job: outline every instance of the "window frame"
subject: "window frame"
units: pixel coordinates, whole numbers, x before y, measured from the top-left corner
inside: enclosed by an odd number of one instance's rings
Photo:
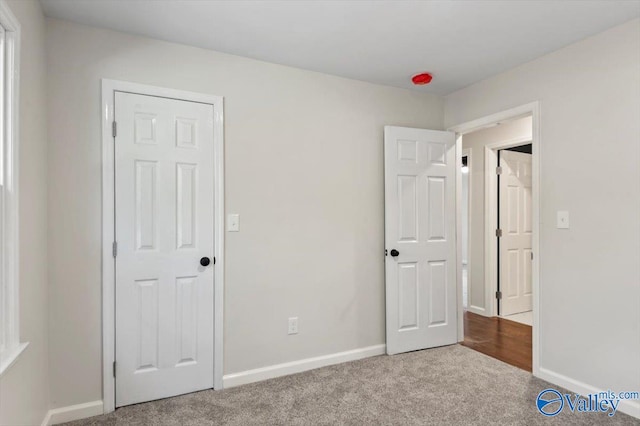
[[[0,278],[0,337],[0,376],[16,361],[29,343],[20,341],[19,314],[19,187],[18,182],[19,166],[19,124],[18,120],[19,106],[19,86],[20,24],[4,0],[0,0],[0,25],[4,31],[4,39],[2,44],[3,58],[1,78],[2,92],[0,99],[0,130],[2,154],[0,158],[2,162],[1,166],[3,190],[0,217],[1,223]]]

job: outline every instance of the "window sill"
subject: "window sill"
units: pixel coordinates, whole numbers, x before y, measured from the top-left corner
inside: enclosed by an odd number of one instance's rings
[[[11,350],[10,350],[5,353],[0,354],[0,377],[15,363],[18,358],[26,348],[30,342],[24,342],[26,343],[21,343]]]

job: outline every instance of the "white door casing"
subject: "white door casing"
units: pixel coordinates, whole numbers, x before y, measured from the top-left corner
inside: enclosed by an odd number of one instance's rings
[[[540,101],[535,101],[530,103],[514,107],[452,126],[448,130],[454,132],[459,136],[457,142],[458,151],[462,153],[462,136],[478,130],[514,119],[520,118],[528,115],[532,116],[532,133],[530,138],[522,138],[496,143],[487,144],[484,151],[485,163],[485,189],[494,188],[494,191],[485,190],[485,221],[484,225],[485,243],[485,298],[488,315],[497,315],[495,292],[497,288],[497,240],[494,235],[497,221],[495,208],[491,210],[490,206],[497,206],[497,196],[496,173],[488,173],[498,166],[495,150],[528,143],[532,143],[532,216],[533,220],[532,245],[534,256],[532,264],[533,311],[532,342],[532,370],[534,376],[539,377],[545,374],[540,372],[539,327],[540,302],[539,291],[540,263],[540,193],[542,140],[540,128],[541,124]],[[459,326],[458,337],[461,342],[464,337],[464,331],[462,326],[463,314],[462,300],[460,298],[458,306],[459,316]],[[461,252],[461,242],[459,242],[458,252]]]
[[[456,232],[456,188],[455,133],[449,132],[385,126],[385,234],[386,307],[387,353],[392,354],[457,343]],[[400,253],[392,257],[392,249]]]
[[[214,345],[214,176],[213,105],[121,92],[115,92],[115,119],[118,127],[115,142],[115,233],[117,244],[116,271],[116,407],[213,387]],[[205,267],[199,263],[202,257],[210,258],[211,264]]]
[[[499,243],[499,257],[500,261],[499,272],[500,289],[502,296],[500,303],[500,315],[508,315],[532,310],[532,233],[533,229],[532,208],[532,155],[514,151],[500,150],[500,166],[502,170],[500,177],[499,190],[499,227],[502,232]]]

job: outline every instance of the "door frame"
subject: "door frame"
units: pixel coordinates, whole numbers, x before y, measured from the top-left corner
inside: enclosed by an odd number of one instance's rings
[[[448,130],[456,133],[456,161],[459,166],[461,162],[462,154],[462,136],[471,132],[495,125],[501,122],[528,116],[532,116],[532,135],[531,139],[532,149],[532,210],[533,220],[532,247],[534,255],[532,267],[533,316],[532,337],[532,370],[534,376],[539,376],[539,315],[540,311],[539,300],[540,255],[540,173],[541,145],[540,118],[540,101],[535,101],[530,103],[505,110],[450,127]],[[463,309],[461,293],[462,293],[461,233],[458,233],[457,244],[457,260],[458,300],[458,341],[464,341]],[[457,229],[461,229],[461,174],[460,167],[457,167],[456,174],[457,186]],[[486,243],[492,232],[486,233],[490,218],[485,217],[485,264],[487,260],[487,253],[492,254]],[[485,155],[485,186],[488,173],[487,164],[487,158]],[[495,271],[495,261],[498,255],[494,253],[493,270]],[[490,293],[489,286],[485,286],[485,292]],[[487,273],[487,269],[485,269],[485,280]],[[523,143],[517,141],[515,145]],[[491,304],[496,305],[492,299]]]
[[[224,269],[225,262],[224,253],[224,130],[223,97],[102,78],[101,122],[102,126],[102,346],[103,405],[105,414],[115,410],[115,378],[113,372],[113,364],[115,360],[115,259],[113,255],[113,244],[115,237],[115,159],[113,131],[115,92],[124,92],[208,104],[213,106],[214,133],[213,137],[214,149],[214,254],[216,261],[214,272],[214,389],[218,390],[223,388],[223,345]]]
[[[467,158],[468,175],[467,212],[468,214],[466,219],[467,223],[467,303],[467,309],[470,310],[469,296],[469,292],[471,281],[471,263],[472,263],[470,246],[472,225],[473,220],[470,212],[473,200],[472,183],[472,175],[473,171],[472,162],[472,150],[468,148],[466,149],[462,149],[460,160],[458,164],[461,168],[461,159],[466,156]],[[464,301],[464,295],[462,291],[462,285],[463,279],[461,272],[460,279],[460,286],[461,290],[460,295],[462,301]],[[462,251],[462,240],[461,238],[461,247],[459,259],[461,264],[464,258]],[[461,187],[460,192],[460,203],[462,203],[462,172],[460,183]],[[462,223],[465,218],[461,216],[460,227],[460,234],[462,238]],[[462,205],[460,204],[460,210]]]

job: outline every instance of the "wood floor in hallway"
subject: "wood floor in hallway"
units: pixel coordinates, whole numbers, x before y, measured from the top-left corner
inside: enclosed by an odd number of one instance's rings
[[[486,317],[466,311],[464,315],[464,340],[463,345],[514,366],[530,372],[532,371],[532,327],[527,325],[497,317]]]

